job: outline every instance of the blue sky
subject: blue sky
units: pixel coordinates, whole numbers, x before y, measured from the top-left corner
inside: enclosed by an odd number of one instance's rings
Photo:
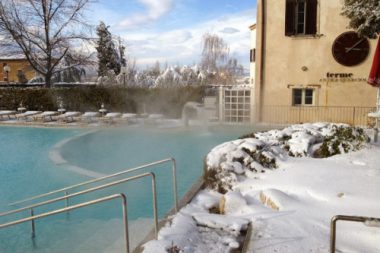
[[[95,4],[89,7],[90,11],[88,16],[91,22],[97,24],[101,20],[110,26],[111,33],[122,37],[127,45],[127,53],[131,59],[136,59],[138,65],[142,67],[153,64],[157,59],[162,63],[166,62],[170,65],[198,63],[200,59],[202,35],[207,32],[215,34],[221,37],[230,45],[231,55],[237,58],[247,68],[249,63],[250,35],[248,27],[255,22],[256,12],[256,0],[130,0],[100,0]]]

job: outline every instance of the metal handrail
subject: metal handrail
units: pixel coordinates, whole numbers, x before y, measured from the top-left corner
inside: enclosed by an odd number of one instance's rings
[[[71,198],[98,190],[106,188],[113,186],[130,181],[149,176],[153,177],[152,178],[152,186],[153,204],[153,208],[155,227],[155,234],[157,239],[158,231],[158,225],[157,202],[156,179],[154,172],[145,173],[131,177],[112,182],[78,192],[60,197],[41,202],[21,208],[13,210],[6,212],[0,213],[0,217],[21,212],[30,209],[31,216],[34,216],[34,208],[57,202],[62,200],[66,200],[66,205],[68,205],[68,200]],[[36,225],[32,221],[32,237],[34,237],[35,231],[33,227]]]
[[[81,203],[76,205],[71,206],[40,214],[31,216],[31,217],[21,219],[14,221],[8,223],[0,224],[0,229],[3,228],[31,221],[32,221],[34,225],[34,220],[46,217],[76,209],[85,207],[91,205],[112,200],[117,198],[121,198],[122,200],[123,224],[124,222],[124,233],[125,239],[126,253],[129,253],[129,238],[128,223],[127,204],[127,200],[126,196],[122,193],[118,194],[116,194]]]
[[[176,169],[177,171],[176,164],[176,160],[173,158],[168,158],[162,160],[146,164],[129,169],[116,173],[102,177],[90,180],[77,184],[66,187],[35,196],[18,201],[9,204],[9,206],[11,206],[29,201],[34,200],[54,194],[61,192],[64,192],[66,196],[67,194],[68,196],[68,190],[69,190],[82,186],[101,181],[107,179],[119,176],[124,174],[129,173],[153,166],[169,162],[172,162],[172,167],[173,187],[173,191],[175,206],[175,210],[177,213],[178,209],[178,197],[177,186]]]
[[[335,215],[331,220],[330,227],[330,253],[335,253],[336,249],[336,224],[338,220],[347,221],[358,222],[365,223],[365,225],[372,227],[380,227],[380,218],[357,216]]]

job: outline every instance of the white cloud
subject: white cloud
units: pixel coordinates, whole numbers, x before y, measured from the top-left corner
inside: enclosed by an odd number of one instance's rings
[[[218,32],[230,34],[239,32],[239,30],[235,28],[231,27],[226,27],[224,28]]]
[[[169,31],[161,35],[157,38],[159,41],[164,42],[164,43],[169,42],[172,44],[179,44],[184,43],[191,39],[192,37],[192,35],[190,31],[184,30],[176,30],[172,31]]]
[[[137,0],[141,3],[147,8],[146,13],[142,13],[136,14],[131,17],[125,19],[121,21],[119,25],[124,28],[128,28],[135,27],[139,25],[144,24],[148,22],[154,21],[158,19],[162,16],[169,12],[173,7],[173,0]]]
[[[207,21],[188,28],[165,31],[160,33],[156,32],[141,32],[137,31],[133,32],[129,31],[124,36],[128,45],[127,50],[129,54],[137,60],[137,64],[142,67],[148,65],[153,64],[158,60],[162,63],[167,62],[170,64],[190,64],[199,62],[202,49],[202,38],[203,34],[208,33],[216,34],[225,40],[230,47],[231,56],[236,57],[245,67],[249,66],[250,33],[249,26],[255,23],[255,10],[250,10],[220,18]],[[226,30],[235,32],[226,33]]]

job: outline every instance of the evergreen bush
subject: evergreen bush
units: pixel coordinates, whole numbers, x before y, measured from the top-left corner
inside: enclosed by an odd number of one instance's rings
[[[177,118],[181,117],[182,110],[185,103],[189,101],[201,102],[204,92],[203,87],[154,88],[154,89],[135,87],[90,87],[54,88],[6,88],[0,89],[0,109],[16,110],[21,104],[29,110],[57,110],[59,106],[59,100],[62,101],[64,108],[68,111],[98,111],[103,102],[107,111],[140,113],[159,113],[171,118]]]

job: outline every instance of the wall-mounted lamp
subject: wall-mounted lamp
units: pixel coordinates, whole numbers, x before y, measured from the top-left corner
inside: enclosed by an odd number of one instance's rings
[[[10,66],[6,65],[3,67],[3,71],[7,74],[6,75],[5,81],[9,81],[9,73],[11,70]]]

